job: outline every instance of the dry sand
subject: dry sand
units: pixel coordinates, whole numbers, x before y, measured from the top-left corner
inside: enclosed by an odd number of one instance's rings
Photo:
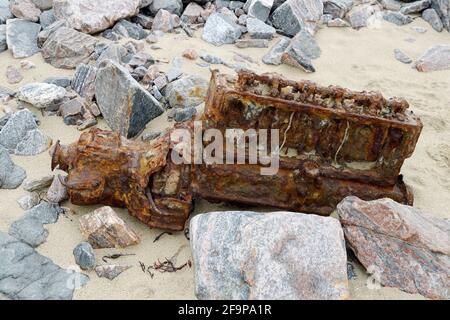
[[[420,73],[395,59],[393,50],[398,48],[414,59],[420,56],[430,46],[438,44],[450,44],[450,36],[448,32],[437,33],[419,18],[411,24],[401,27],[381,21],[376,28],[365,28],[358,31],[348,28],[325,28],[319,31],[316,37],[322,50],[322,56],[313,62],[318,72],[309,74],[288,66],[267,66],[261,62],[250,67],[257,72],[277,72],[291,79],[310,79],[324,85],[334,84],[357,90],[379,90],[387,97],[398,96],[406,98],[410,103],[412,110],[422,118],[424,128],[413,157],[407,160],[403,168],[406,182],[414,189],[416,207],[438,216],[450,218],[450,194],[450,70],[430,73]],[[195,299],[192,269],[184,269],[176,273],[156,273],[153,279],[141,271],[138,261],[150,264],[158,259],[169,258],[178,252],[177,264],[182,264],[191,258],[189,243],[182,233],[163,236],[157,243],[152,242],[161,230],[151,230],[127,214],[126,210],[118,209],[119,215],[127,221],[143,240],[140,245],[121,250],[104,249],[96,251],[98,263],[104,254],[119,253],[133,253],[137,255],[121,258],[115,262],[134,266],[112,281],[98,278],[94,272],[87,272],[91,279],[86,286],[75,292],[74,299]],[[74,267],[73,248],[83,240],[78,228],[78,218],[97,207],[80,207],[65,203],[77,213],[68,217],[62,216],[56,224],[47,226],[50,233],[46,242],[36,249],[62,267]],[[146,43],[146,50],[156,58],[171,59],[179,55],[187,48],[195,48],[199,53],[203,50],[232,62],[234,52],[241,52],[260,62],[267,49],[239,49],[232,45],[215,47],[201,40],[199,30],[194,38],[169,33],[156,44],[161,50],[153,50]],[[19,65],[8,51],[0,54],[0,85],[16,89],[26,83],[42,80],[52,75],[71,75],[73,71],[56,69],[45,63],[39,53],[28,59],[37,65],[37,69],[22,71],[25,80],[14,86],[7,84],[5,74],[8,65]],[[420,295],[411,295],[392,288],[369,290],[366,284],[367,276],[361,266],[356,266],[357,279],[350,281],[351,298],[356,299],[422,299]],[[15,201],[26,192],[20,187],[15,190],[0,190],[0,230],[7,231],[10,224],[24,213]],[[43,121],[40,128],[55,140],[60,140],[64,144],[76,141],[80,135],[75,127],[65,126],[59,117],[42,117],[37,109],[32,110]],[[32,179],[50,173],[50,159],[47,153],[31,157],[13,157],[14,162],[26,169],[28,178]],[[184,59],[183,70],[186,74],[198,74],[209,78],[209,69],[198,66],[195,62]],[[195,214],[213,210],[240,209],[227,205],[215,205],[202,201],[196,203]],[[164,114],[147,125],[146,131],[163,128],[169,124]],[[421,35],[409,27],[420,26],[429,30]],[[171,65],[163,64],[160,69],[168,70]],[[107,128],[106,124],[100,120],[99,128]],[[225,72],[233,72],[225,67],[220,67]],[[414,42],[404,41],[413,37]]]

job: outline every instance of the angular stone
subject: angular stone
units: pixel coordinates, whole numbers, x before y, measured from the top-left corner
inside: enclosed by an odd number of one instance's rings
[[[271,17],[274,27],[281,30],[286,34],[290,36],[294,36],[301,30],[306,30],[313,35],[317,29],[323,13],[323,5],[322,0],[287,0],[274,11]]]
[[[11,159],[7,149],[1,146],[0,142],[0,189],[14,189],[21,185],[26,177],[26,173],[24,169],[19,166],[15,165]]]
[[[48,10],[52,9],[53,5],[53,0],[32,0],[32,1],[36,6],[37,7],[41,10]]]
[[[413,21],[412,17],[403,14],[399,12],[390,11],[386,11],[383,15],[383,19],[387,21],[395,24],[399,26],[400,26],[411,23]]]
[[[430,4],[430,0],[419,0],[421,1],[416,1],[403,5],[401,9],[400,8],[400,13],[405,14],[419,13],[426,9],[430,7],[431,3]]]
[[[419,57],[415,64],[416,69],[421,72],[426,72],[444,70],[450,69],[450,45],[435,45],[427,50],[421,57]]]
[[[350,24],[354,29],[358,29],[367,26],[367,22],[370,17],[376,12],[375,6],[371,6],[371,5],[366,4],[364,5],[355,7],[349,11],[346,15],[346,17],[350,23]]]
[[[15,92],[12,90],[5,87],[0,86],[0,97],[8,96],[11,97],[15,96]]]
[[[11,299],[30,300],[63,300],[72,299],[73,291],[87,283],[89,279],[86,275],[63,269],[56,265],[49,259],[39,254],[28,245],[0,231],[0,261],[2,261],[0,272],[0,293]]]
[[[58,111],[58,114],[62,117],[65,124],[68,125],[77,125],[78,121],[81,121],[83,112],[83,100],[79,98],[75,98],[66,102],[61,105]]]
[[[44,83],[30,83],[20,88],[17,94],[17,98],[20,100],[30,104],[37,108],[42,109],[48,108],[60,103],[66,94],[66,90],[63,88],[52,84]]]
[[[34,207],[26,212],[24,216],[28,217],[32,217],[36,219],[43,224],[52,224],[58,222],[59,215],[62,211],[61,207],[57,204],[44,201]]]
[[[26,58],[31,56],[40,51],[37,45],[37,38],[41,27],[39,24],[24,20],[20,19],[8,19],[6,25],[6,32],[7,44],[9,49],[12,53],[15,58]]]
[[[127,270],[131,268],[132,266],[111,265],[102,265],[95,267],[95,271],[98,277],[102,278],[107,278],[108,280],[112,280],[114,279],[122,273]]]
[[[176,109],[175,113],[173,117],[176,122],[182,122],[190,120],[196,115],[197,111],[195,107],[190,107],[188,108],[180,109]]]
[[[0,25],[0,53],[7,50],[8,46],[7,48],[6,31],[6,25]]]
[[[38,34],[37,42],[38,48],[42,48],[44,44],[51,35],[57,30],[62,27],[67,27],[68,25],[66,21],[64,21],[58,20],[60,21],[55,21],[55,22],[48,26]]]
[[[270,26],[258,19],[249,17],[247,20],[247,30],[251,38],[258,39],[272,39],[276,32],[275,28],[274,28]]]
[[[347,260],[343,233],[339,222],[335,218],[286,212],[262,213],[244,211],[240,212],[231,211],[229,212],[215,212],[194,216],[190,223],[190,233],[195,275],[195,292],[198,299],[254,300],[263,299],[348,299]]]
[[[10,19],[14,18],[13,14],[11,13],[9,5],[10,5],[9,0],[0,0],[0,24],[5,24],[8,19]]]
[[[175,14],[179,16],[182,14],[183,6],[182,0],[153,0],[149,7],[150,11],[153,15],[157,15],[158,11],[162,9],[168,11],[173,14]]]
[[[77,66],[73,81],[71,85],[74,90],[82,97],[86,98],[88,101],[92,101],[95,94],[95,81],[97,72],[97,68],[95,66],[83,64]]]
[[[383,8],[387,10],[398,11],[400,10],[403,4],[404,3],[398,0],[381,0],[380,3],[382,4]]]
[[[102,207],[89,214],[85,215],[79,219],[81,232],[93,248],[111,248],[118,247],[122,248],[137,244],[140,242],[138,235],[116,214],[112,208],[105,206],[107,207]]]
[[[66,27],[60,27],[53,33],[51,35],[44,44],[42,48],[42,55],[46,62],[57,68],[73,69],[80,64],[88,62],[91,54],[94,52],[95,45],[98,41],[97,39],[85,34]]]
[[[140,25],[130,22],[126,20],[121,20],[113,27],[112,31],[119,35],[123,37],[134,38],[132,39],[138,40],[145,39],[147,36],[147,32]]]
[[[305,30],[301,30],[292,40],[286,50],[282,55],[282,62],[286,64],[294,66],[302,69],[307,72],[315,72],[315,69],[312,64],[312,60],[317,58],[320,56],[321,52],[320,48],[310,33]]]
[[[20,197],[17,201],[17,202],[22,209],[25,210],[29,210],[38,205],[40,201],[39,193],[37,192],[32,192]]]
[[[329,14],[333,16],[333,18],[343,18],[348,11],[353,7],[353,0],[324,0],[323,2],[324,8],[323,10],[324,14]]]
[[[201,15],[203,8],[198,4],[194,2],[190,2],[186,7],[181,17],[181,20],[186,23],[193,24],[197,23],[198,19]]]
[[[128,138],[134,137],[142,131],[148,122],[162,114],[164,110],[158,101],[134,79],[125,68],[112,61],[107,60],[102,63],[97,73],[95,84],[95,94],[98,105],[106,121],[111,129]]]
[[[115,0],[54,0],[53,10],[56,17],[61,20],[66,20],[71,27],[84,33],[93,34],[107,29],[114,25],[115,22],[126,18],[134,16],[138,13],[139,7],[139,0],[123,0],[119,1]]]
[[[16,68],[12,66],[8,66],[5,73],[7,81],[10,84],[16,84],[22,81],[23,79],[23,77],[20,71]]]
[[[35,117],[27,108],[13,113],[5,125],[0,132],[0,144],[10,152],[19,155],[35,155],[43,152],[48,149],[52,142],[50,138],[38,130]]]
[[[87,242],[82,242],[75,247],[73,251],[74,259],[75,257],[75,262],[79,265],[82,270],[91,270],[95,267],[96,261],[94,252],[92,246]]]
[[[398,49],[395,49],[394,51],[394,55],[397,60],[401,62],[406,64],[410,64],[412,61],[412,59],[407,56],[404,52]]]
[[[430,0],[431,2],[431,6],[434,10],[435,9],[441,20],[445,29],[450,32],[450,0]]]
[[[247,13],[249,18],[254,18],[258,19],[263,22],[265,22],[268,18],[270,14],[274,1],[275,0],[248,0],[247,3],[249,3],[248,6]]]
[[[347,244],[353,251],[364,267],[373,273],[384,286],[395,287],[410,293],[418,293],[433,299],[450,299],[450,288],[449,284],[450,270],[450,222],[421,212],[414,208],[397,203],[389,198],[366,202],[355,197],[347,197],[337,207],[337,212],[342,223]]]
[[[49,10],[42,12],[40,16],[40,20],[39,21],[43,29],[44,29],[49,26],[55,22],[56,22],[56,18],[54,15],[54,11],[52,10]]]
[[[66,181],[66,177],[65,177],[58,175],[53,178],[52,183],[47,192],[47,198],[50,202],[55,203],[60,203],[63,201],[68,199],[68,195],[67,188],[65,185]]]
[[[209,17],[205,25],[203,30],[202,39],[214,45],[219,46],[226,44],[230,44],[235,42],[242,35],[242,31],[239,25],[238,25],[230,18],[226,15],[219,13],[212,13]]]
[[[47,78],[42,82],[46,83],[51,84],[61,87],[66,88],[70,86],[72,81],[73,80],[69,77],[61,76],[53,76]]]
[[[34,248],[45,242],[48,235],[48,231],[44,228],[42,223],[38,219],[31,217],[22,217],[12,223],[9,229],[8,234],[24,242]]]
[[[99,66],[102,62],[107,60],[111,60],[119,64],[121,64],[124,58],[127,54],[127,50],[124,46],[115,44],[111,44],[106,47],[106,49],[102,51],[98,59],[97,60],[96,65]],[[89,75],[92,77],[93,76],[92,71],[94,71],[90,69]]]
[[[283,54],[286,50],[290,43],[290,39],[286,37],[282,37],[269,51],[266,55],[263,56],[262,61],[266,64],[275,65],[279,65],[282,63],[281,59]]]
[[[38,22],[41,12],[41,10],[31,1],[33,0],[10,0],[10,9],[13,15],[18,18],[34,22]]]
[[[204,102],[208,90],[209,82],[202,78],[198,76],[191,75],[187,76],[168,84],[165,90],[165,96],[169,104],[173,108],[183,108],[194,107]]]
[[[268,40],[266,39],[239,39],[241,40],[237,40],[235,44],[238,48],[267,48],[269,44]]]
[[[26,181],[23,186],[23,190],[30,192],[40,191],[49,187],[51,184],[53,180],[54,176],[50,174],[50,175],[43,176],[32,180]]]
[[[422,18],[432,26],[432,28],[438,32],[440,32],[442,31],[444,27],[442,22],[439,16],[435,10],[431,8],[429,9],[427,9],[422,12]]]

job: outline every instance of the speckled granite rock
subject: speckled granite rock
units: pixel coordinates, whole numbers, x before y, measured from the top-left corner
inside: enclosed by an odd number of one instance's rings
[[[95,266],[96,261],[94,252],[92,246],[87,242],[83,242],[79,244],[74,248],[73,253],[76,262],[80,267],[81,269],[86,270],[92,270]]]
[[[6,37],[7,45],[9,49],[12,53],[14,58],[26,58],[31,56],[40,51],[37,45],[37,40],[41,27],[39,24],[32,22],[20,19],[9,19],[6,23]]]
[[[195,216],[190,222],[190,237],[195,269],[195,291],[198,299],[348,299],[347,260],[343,234],[339,221],[330,217],[284,212],[264,213],[231,211],[229,212],[214,212]]]
[[[8,150],[0,145],[0,189],[14,189],[21,185],[23,181],[26,177],[26,173],[24,169],[14,164],[10,157]]]
[[[20,88],[17,94],[18,99],[27,103],[37,108],[42,109],[48,108],[60,103],[66,94],[66,90],[63,88],[53,84],[43,83],[29,83]]]
[[[433,299],[450,299],[450,221],[425,214],[411,207],[399,204],[390,199],[383,199],[367,202],[355,197],[346,197],[337,207],[337,212],[342,223],[347,244],[354,252],[358,259],[366,269],[377,270],[379,279],[382,285],[398,288],[409,293],[418,293]]]

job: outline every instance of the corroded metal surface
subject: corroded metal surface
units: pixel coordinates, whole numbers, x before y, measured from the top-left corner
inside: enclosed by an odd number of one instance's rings
[[[241,72],[237,81],[231,82],[225,76],[213,72],[204,115],[202,119],[203,129],[215,128],[223,131],[228,128],[280,129],[281,151],[278,174],[265,176],[260,174],[261,164],[175,164],[170,157],[173,146],[170,141],[170,132],[160,138],[147,142],[130,141],[114,133],[94,129],[82,134],[78,142],[66,147],[57,144],[53,151],[52,168],[58,166],[69,173],[67,184],[71,201],[76,204],[103,204],[128,208],[130,213],[151,227],[173,230],[182,230],[192,208],[194,198],[276,207],[287,210],[327,215],[331,213],[342,199],[352,194],[366,200],[388,197],[401,203],[412,204],[413,196],[399,174],[403,161],[412,154],[422,128],[421,121],[409,111],[407,102],[401,99],[386,100],[378,93],[359,93],[336,87],[320,87],[310,82],[292,82],[270,74],[260,76],[247,72]],[[193,121],[179,125],[193,132]]]

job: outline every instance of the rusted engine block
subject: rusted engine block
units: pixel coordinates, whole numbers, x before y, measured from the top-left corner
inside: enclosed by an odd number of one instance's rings
[[[202,119],[203,129],[214,128],[224,131],[228,128],[279,129],[282,141],[278,174],[265,176],[260,174],[261,164],[174,164],[170,155],[173,148],[169,133],[148,143],[127,140],[116,133],[93,129],[82,134],[78,142],[65,147],[57,144],[53,150],[52,168],[58,167],[69,173],[67,184],[71,201],[77,205],[100,204],[127,207],[130,213],[151,227],[173,230],[182,230],[192,209],[194,198],[203,198],[212,201],[226,201],[252,205],[264,205],[294,211],[328,215],[345,196],[354,195],[366,200],[388,197],[402,203],[412,204],[414,197],[402,180],[400,170],[404,160],[412,154],[422,128],[420,120],[408,111],[408,103],[402,99],[385,100],[379,93],[354,92],[338,87],[321,87],[309,81],[296,82],[285,80],[276,75],[268,74],[259,76],[249,72],[241,72],[237,81],[229,81],[226,76],[213,72],[204,114]],[[193,131],[193,121],[180,125],[185,129]]]

